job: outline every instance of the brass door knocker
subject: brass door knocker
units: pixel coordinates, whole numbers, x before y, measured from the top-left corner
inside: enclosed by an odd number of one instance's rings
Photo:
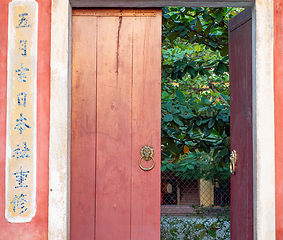
[[[147,145],[145,146],[144,146],[140,149],[140,153],[141,157],[139,160],[139,166],[142,170],[146,171],[150,171],[155,165],[155,161],[153,157],[154,155],[154,150],[151,146]],[[148,167],[143,167],[141,163],[142,158],[143,159],[146,161],[150,161],[151,160],[153,161],[152,166],[147,168]]]

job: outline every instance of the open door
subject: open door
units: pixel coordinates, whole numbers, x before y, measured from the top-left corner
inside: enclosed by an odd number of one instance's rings
[[[231,174],[231,240],[249,240],[253,239],[253,157],[252,118],[252,13],[251,9],[247,9],[229,21],[229,34],[230,78],[230,100],[231,114],[230,112],[231,151],[235,150],[237,154],[236,169],[235,174]]]
[[[160,239],[160,176],[161,116],[161,9],[134,10],[126,9],[77,9],[73,11],[72,36],[72,80],[71,145],[71,197],[70,202],[71,240],[95,240],[131,239],[138,240]],[[140,149],[147,144],[154,149],[154,156],[145,160],[141,158]],[[155,159],[155,165],[151,170],[143,169],[152,167]]]

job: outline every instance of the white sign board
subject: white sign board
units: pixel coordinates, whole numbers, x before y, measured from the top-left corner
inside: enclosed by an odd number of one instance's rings
[[[37,106],[37,50],[38,20],[38,3],[34,0],[13,0],[9,5],[8,47],[7,70],[7,112],[6,135],[6,180],[5,191],[6,195],[5,208],[5,216],[8,221],[18,223],[30,222],[35,215],[36,211],[36,143],[37,139],[36,134]]]

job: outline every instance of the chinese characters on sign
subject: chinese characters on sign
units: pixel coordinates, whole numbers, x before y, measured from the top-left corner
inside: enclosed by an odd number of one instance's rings
[[[30,155],[26,153],[29,151],[29,147],[28,149],[27,144],[28,143],[24,142],[23,143],[24,146],[22,150],[19,148],[19,144],[17,144],[17,148],[13,150],[13,153],[12,158],[16,157],[17,159],[20,158],[25,158],[30,157]]]
[[[21,68],[14,71],[17,73],[18,73],[17,76],[17,80],[20,82],[26,82],[26,77],[27,79],[26,72],[30,70],[28,68],[24,68],[23,65],[23,63],[21,63]]]
[[[8,51],[7,88],[7,106],[6,157],[6,187],[5,216],[8,221],[21,223],[28,222],[35,216],[36,210],[36,126],[37,113],[36,111],[37,95],[37,39],[38,5],[35,0],[12,0],[9,5]]]

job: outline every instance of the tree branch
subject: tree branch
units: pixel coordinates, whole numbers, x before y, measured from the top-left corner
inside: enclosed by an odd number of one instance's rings
[[[208,86],[207,88],[200,88],[188,87],[196,93],[204,91],[208,91],[210,88],[215,94],[215,92],[219,92],[220,94],[220,91],[216,88],[212,82],[210,82],[209,81]],[[227,101],[220,95],[219,94],[219,99],[220,99],[225,103],[228,105],[229,105]]]
[[[210,89],[214,92],[219,92],[217,88],[216,88],[212,82],[211,81],[208,85]],[[220,95],[219,94],[219,99],[220,99],[228,105],[229,105],[227,101]]]
[[[214,19],[216,18],[212,16],[213,15],[207,14],[215,21],[213,22],[218,22]],[[225,26],[228,28],[228,25],[226,24],[224,20],[222,20]]]
[[[194,32],[201,36],[214,42],[220,45],[223,45],[228,46],[228,43],[220,42],[211,38],[205,34],[199,32],[189,27],[188,28],[189,30]]]
[[[190,89],[197,93],[198,92],[205,91],[207,91],[211,88],[207,87],[209,88],[198,88],[190,87]]]

